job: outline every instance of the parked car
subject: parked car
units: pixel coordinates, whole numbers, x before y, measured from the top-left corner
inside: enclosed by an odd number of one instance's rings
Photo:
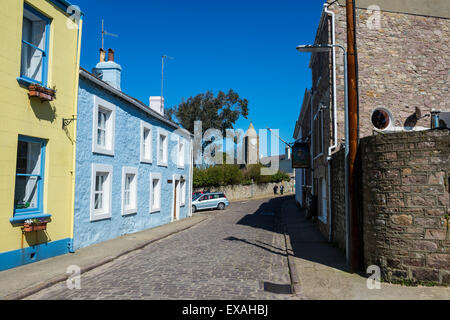
[[[220,192],[214,192],[212,193],[206,193],[201,195],[195,199],[193,199],[192,206],[192,211],[195,212],[199,210],[210,209],[215,209],[224,210],[226,206],[229,206],[229,202],[224,193]]]
[[[192,194],[192,198],[193,200],[197,198],[201,195],[203,194],[210,193],[210,190],[202,190],[204,191],[200,191],[194,192]]]

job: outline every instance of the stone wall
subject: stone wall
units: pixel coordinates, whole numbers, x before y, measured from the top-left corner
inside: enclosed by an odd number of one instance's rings
[[[362,234],[364,262],[366,268],[370,265],[377,265],[381,267],[382,275],[385,280],[392,281],[407,279],[413,282],[432,282],[450,285],[450,246],[448,224],[445,216],[449,214],[450,200],[449,190],[450,178],[450,130],[432,130],[430,131],[396,133],[366,137],[360,140],[361,172],[362,177],[358,189],[360,193],[362,215]],[[341,150],[333,155],[331,162],[331,179],[332,241],[345,252],[346,245],[345,198],[345,151]]]
[[[389,280],[408,279],[414,281],[427,281],[450,284],[450,246],[447,221],[444,216],[449,213],[450,137],[449,130],[435,130],[413,133],[399,133],[361,138],[362,180],[364,260],[366,267],[373,264],[381,266],[383,278]]]
[[[449,94],[448,87],[450,59],[448,41],[450,34],[450,20],[441,18],[386,12],[381,12],[380,28],[368,28],[367,23],[371,15],[369,11],[362,9],[357,11],[358,26],[357,31],[358,44],[359,96],[361,136],[372,135],[371,114],[374,108],[379,107],[387,108],[392,111],[395,126],[404,127],[413,126],[430,127],[430,118],[422,116],[430,113],[431,109],[445,109],[448,105]],[[417,107],[421,112],[419,119],[413,115]]]
[[[224,192],[226,196],[229,201],[242,200],[254,198],[269,195],[273,195],[273,187],[276,185],[280,186],[282,183],[262,183],[264,184],[242,185],[230,185],[217,187],[205,188],[194,188],[194,192],[201,191],[206,189],[212,192]],[[284,181],[282,184],[284,185],[284,194],[295,192],[295,179],[288,182]],[[279,194],[279,188],[278,191]]]
[[[381,5],[379,25],[374,24],[374,12],[363,8],[356,8],[356,28],[358,65],[359,115],[360,137],[372,135],[371,113],[377,106],[391,110],[395,126],[402,127],[416,126],[430,128],[430,117],[423,117],[434,109],[448,109],[449,89],[448,85],[450,58],[448,40],[450,36],[450,19],[422,15],[382,11],[385,6]],[[337,106],[338,138],[339,142],[345,136],[344,127],[344,71],[342,50],[336,49],[337,78]],[[313,63],[313,85],[321,77],[321,82],[329,81],[328,85],[319,86],[317,94],[326,102],[328,95],[332,95],[332,80],[330,76],[331,68],[323,67],[323,62],[327,61],[331,62],[329,54],[319,53],[316,59],[323,61]],[[346,46],[347,42],[346,25],[346,8],[335,1],[329,8],[335,13],[336,22],[336,43]],[[331,43],[330,19],[327,19],[317,35],[316,42],[321,43]],[[416,107],[420,110],[420,118],[415,117]],[[332,128],[327,123],[324,128]]]

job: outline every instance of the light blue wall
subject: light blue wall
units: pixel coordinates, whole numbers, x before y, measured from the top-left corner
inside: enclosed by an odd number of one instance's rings
[[[170,134],[175,129],[156,120],[127,102],[111,94],[80,76],[77,120],[76,161],[75,197],[74,222],[74,250],[96,243],[115,238],[125,234],[136,232],[171,222],[173,195],[173,183],[166,182],[175,174],[183,175],[186,179],[186,205],[180,208],[180,219],[186,218],[189,213],[190,182],[189,143],[186,138],[185,155],[186,163],[184,169],[180,169],[171,161],[170,153],[177,142],[170,139]],[[116,106],[115,123],[115,156],[110,156],[92,153],[93,110],[94,106],[94,94]],[[91,180],[92,163],[109,165],[113,166],[112,183],[112,217],[108,219],[90,222]],[[138,168],[138,185],[137,214],[122,216],[122,167],[133,167]],[[141,119],[153,125],[152,136],[152,153],[153,159],[152,164],[140,163],[140,123]],[[149,214],[150,190],[150,176],[152,172],[161,174],[162,178],[161,193],[161,211]],[[168,150],[169,154],[168,167],[162,167],[157,165],[156,153],[157,149],[157,127],[161,127],[169,132]]]

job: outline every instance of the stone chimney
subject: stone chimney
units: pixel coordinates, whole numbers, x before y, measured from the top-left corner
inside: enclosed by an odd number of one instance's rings
[[[149,106],[151,109],[164,116],[164,98],[161,99],[161,96],[150,96],[149,101]]]
[[[95,76],[109,84],[115,88],[121,91],[120,83],[121,85],[121,70],[122,70],[121,66],[114,61],[114,50],[108,48],[108,61],[105,61],[105,51],[102,49],[100,49],[100,61],[92,71]]]

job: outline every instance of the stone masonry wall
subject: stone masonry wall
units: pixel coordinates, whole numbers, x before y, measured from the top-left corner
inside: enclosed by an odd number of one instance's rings
[[[401,13],[385,12],[381,6],[379,27],[373,24],[374,13],[364,9],[356,8],[356,28],[358,63],[358,73],[360,137],[372,135],[371,115],[373,110],[379,106],[391,110],[394,120],[394,125],[400,127],[417,126],[430,128],[430,117],[423,117],[434,109],[446,110],[450,99],[449,86],[450,76],[449,72],[450,68],[449,42],[450,34],[450,20],[441,18]],[[342,50],[336,50],[337,78],[338,141],[344,138],[344,71]],[[336,42],[346,47],[347,43],[346,26],[346,8],[335,2],[330,7],[331,11],[335,12],[336,22]],[[421,118],[415,119],[414,114],[417,106],[420,110]],[[329,79],[328,72],[325,68],[320,68],[323,72],[322,77]],[[323,30],[330,30],[329,25],[324,25]],[[327,60],[327,56],[322,57]]]
[[[226,196],[229,201],[242,200],[251,199],[253,194],[253,198],[268,195],[273,195],[273,187],[276,185],[280,186],[282,183],[263,183],[265,184],[243,185],[230,185],[217,187],[205,188],[194,188],[194,192],[201,191],[206,189],[212,192],[224,192]],[[288,182],[284,181],[282,184],[284,185],[284,194],[295,192],[295,180],[291,180]],[[278,193],[279,195],[279,188]]]
[[[403,279],[414,281],[428,281],[450,285],[450,246],[448,224],[445,216],[449,214],[450,138],[450,130],[435,130],[411,133],[407,132],[374,136],[363,138],[360,144],[362,155],[363,226],[364,252],[366,267],[373,264],[381,266],[383,278],[389,281]]]

